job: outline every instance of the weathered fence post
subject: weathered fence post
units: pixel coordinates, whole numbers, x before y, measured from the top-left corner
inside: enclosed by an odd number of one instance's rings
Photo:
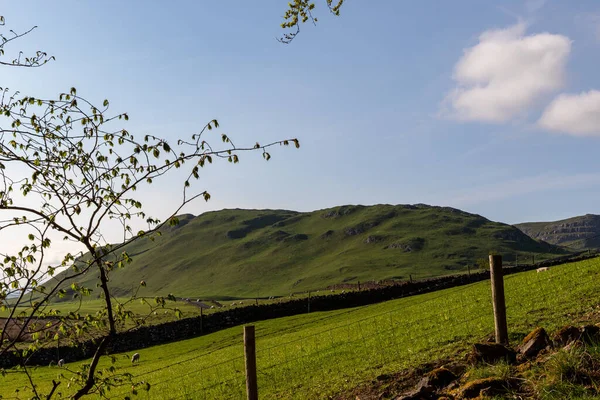
[[[412,274],[409,275],[410,280],[411,284],[413,281]]]
[[[471,268],[470,264],[467,265],[468,269],[468,275],[470,279],[471,273]]]
[[[247,399],[250,400],[258,400],[257,374],[256,365],[255,335],[255,327],[252,325],[243,326],[244,334],[243,338],[244,342],[245,364],[246,385]]]
[[[495,335],[496,343],[508,344],[508,338],[505,301],[502,263],[502,257],[499,255],[489,255],[492,296],[495,327]]]
[[[309,291],[308,293],[308,297],[307,312],[310,313],[310,304],[311,296],[311,292]]]

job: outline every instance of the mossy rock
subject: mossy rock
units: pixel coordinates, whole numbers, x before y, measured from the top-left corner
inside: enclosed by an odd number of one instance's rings
[[[487,378],[479,379],[467,383],[458,390],[458,399],[470,399],[479,397],[483,393],[487,396],[493,396],[505,394],[516,386],[514,380],[510,380],[494,377]]]
[[[519,346],[519,351],[523,357],[528,358],[533,358],[537,356],[541,351],[553,345],[549,337],[544,328],[540,327],[537,327],[525,337],[520,347]]]
[[[576,326],[568,325],[563,327],[554,333],[553,337],[553,341],[556,346],[565,346],[569,344],[580,339],[581,337],[581,331]]]
[[[513,350],[501,344],[493,343],[475,343],[468,357],[468,361],[472,364],[485,363],[493,364],[500,361],[504,361],[510,364],[514,364],[516,361],[516,352]]]
[[[442,388],[448,386],[452,382],[458,378],[453,372],[448,369],[444,367],[440,367],[435,369],[428,374],[424,379],[427,379],[427,385],[437,388]]]

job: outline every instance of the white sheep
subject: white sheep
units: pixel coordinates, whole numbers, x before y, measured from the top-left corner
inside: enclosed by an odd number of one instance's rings
[[[134,353],[131,359],[132,364],[136,362],[139,362],[140,358],[140,354],[138,353]]]
[[[549,267],[539,267],[541,268],[537,268],[536,270],[539,274],[539,272],[549,271]]]
[[[197,299],[196,303],[197,302],[200,303],[201,301],[201,299]]]
[[[237,304],[242,305],[243,303],[243,301],[241,301]]]
[[[65,362],[65,360],[64,359],[60,359],[57,364],[58,366],[58,367],[62,368],[64,366]]]
[[[211,305],[210,308],[210,309],[214,309],[215,307]]]

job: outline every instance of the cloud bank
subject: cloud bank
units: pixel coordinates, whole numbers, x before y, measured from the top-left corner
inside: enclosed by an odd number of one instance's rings
[[[478,45],[465,49],[463,55],[455,66],[453,78],[458,86],[446,97],[447,112],[451,117],[464,121],[476,121],[498,123],[506,122],[512,119],[525,116],[529,108],[543,97],[563,87],[566,63],[571,50],[571,40],[563,35],[544,33],[526,35],[526,24],[520,23],[505,29],[485,31],[480,35]]]
[[[564,133],[576,136],[600,136],[600,91],[596,90],[592,90],[578,94],[562,94],[556,97],[546,108],[538,122],[538,126],[547,130]]]

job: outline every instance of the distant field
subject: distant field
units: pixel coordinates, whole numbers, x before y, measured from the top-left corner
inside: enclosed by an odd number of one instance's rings
[[[262,399],[293,398],[321,398],[373,379],[379,375],[462,352],[472,342],[489,336],[493,331],[489,281],[358,308],[300,315],[279,319],[257,322],[257,357],[260,395]],[[131,366],[127,355],[117,356],[117,373],[131,372],[138,380],[153,384],[149,392],[140,391],[139,399],[243,399],[244,382],[241,326],[219,332],[184,341],[140,350],[141,364]],[[540,325],[551,330],[573,321],[585,314],[595,312],[600,304],[599,292],[600,258],[553,267],[546,273],[528,272],[507,276],[505,280],[510,336],[513,342],[520,339],[533,327]],[[21,373],[13,372],[0,379],[0,386],[5,396],[12,396],[16,388],[24,388],[27,379]],[[41,390],[61,372],[56,366],[33,369],[33,377],[39,380]],[[129,386],[112,390],[110,395],[120,399],[132,391]],[[63,396],[70,392],[65,386],[61,386]],[[110,366],[109,360],[102,360],[102,367]],[[28,392],[20,391],[21,398],[26,398]]]
[[[89,314],[94,314],[105,307],[103,300],[99,299],[84,299],[81,303],[76,301],[70,301],[50,304],[49,308],[60,310],[61,315],[65,315],[71,312],[77,312],[82,315]],[[138,315],[146,315],[150,314],[149,319],[149,323],[155,324],[176,319],[174,313],[166,310],[158,310],[156,314],[152,316],[150,307],[146,304],[141,303],[139,300],[128,303],[126,308]],[[178,307],[182,312],[184,317],[196,316],[200,314],[200,309],[192,304],[181,301],[176,302],[169,302],[167,307]],[[0,318],[7,318],[10,314],[10,310],[0,310]],[[26,307],[18,307],[16,317],[22,312],[30,312],[30,308]],[[123,303],[127,300],[121,298],[116,300]]]
[[[75,301],[65,301],[51,304],[49,308],[59,310],[62,316],[71,312],[78,312],[83,315],[88,314],[93,314],[105,308],[105,304],[103,300],[99,299],[92,299],[84,298],[83,302]],[[224,306],[220,307],[216,306],[212,309],[204,308],[203,313],[205,315],[234,308],[257,304],[261,305],[288,301],[292,299],[300,299],[308,297],[308,293],[294,294],[294,297],[287,296],[270,299],[261,298],[257,299],[231,300],[226,300],[218,302]],[[180,309],[183,318],[199,316],[201,312],[197,302],[198,299],[204,304],[209,305],[213,305],[212,301],[193,298],[188,299],[190,300],[167,301],[166,306],[169,310],[175,308]],[[150,306],[137,300],[126,304],[125,309],[133,312],[138,315],[148,315],[151,311]],[[157,310],[157,315],[150,318],[150,323],[157,323],[175,319],[174,314],[166,310]],[[335,290],[317,291],[312,293],[312,295],[332,295],[339,294],[348,289],[337,289]],[[23,312],[27,313],[32,308],[23,306],[24,307],[18,307],[15,316],[19,316]],[[0,318],[7,318],[10,314],[10,310],[0,310]],[[127,298],[120,298],[115,301],[125,304]],[[152,303],[153,299],[147,299]]]

